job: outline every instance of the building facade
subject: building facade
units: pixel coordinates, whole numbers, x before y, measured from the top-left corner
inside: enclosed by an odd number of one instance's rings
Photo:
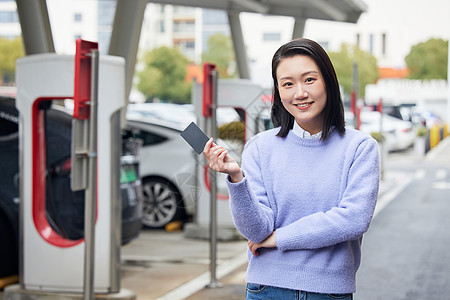
[[[21,30],[20,26],[17,12],[16,3],[14,0],[0,0],[0,37],[2,38],[13,39],[21,36]]]

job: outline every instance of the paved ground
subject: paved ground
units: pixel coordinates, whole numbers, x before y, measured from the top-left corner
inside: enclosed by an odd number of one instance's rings
[[[212,282],[210,272],[210,246],[209,241],[185,238],[182,232],[168,232],[147,230],[143,231],[139,239],[122,248],[122,287],[135,291],[138,299],[183,299],[192,297],[188,299],[209,299],[207,298],[196,298],[192,295],[204,289],[203,293],[210,294],[227,292],[230,284],[237,284],[242,291],[242,285],[246,261],[246,247],[247,243],[243,240],[227,242],[219,242],[217,246],[217,256],[216,281],[220,276],[220,282],[224,282],[224,287],[220,288],[203,289],[207,285]]]

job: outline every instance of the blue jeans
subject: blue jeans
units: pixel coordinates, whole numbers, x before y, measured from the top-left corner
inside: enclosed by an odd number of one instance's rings
[[[330,300],[334,299],[353,300],[353,294],[321,294],[288,289],[256,284],[248,283],[246,289],[246,300],[292,300]]]

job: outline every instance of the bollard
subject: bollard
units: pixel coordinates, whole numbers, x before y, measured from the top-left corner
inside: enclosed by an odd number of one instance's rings
[[[430,149],[433,149],[440,141],[440,127],[436,125],[430,129]]]

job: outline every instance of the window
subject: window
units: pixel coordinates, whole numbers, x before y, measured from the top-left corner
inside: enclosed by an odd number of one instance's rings
[[[116,6],[116,1],[97,1],[99,2],[98,13],[98,25],[101,26],[111,26],[112,23],[114,18]]]
[[[161,143],[167,140],[167,138],[157,134],[147,131],[136,129],[132,129],[124,132],[123,136],[123,140],[130,137],[140,139],[143,141],[143,146],[149,146]]]
[[[360,46],[360,35],[358,32],[356,35],[356,44],[359,48]]]
[[[20,36],[20,35],[4,34],[5,35],[0,35],[0,39],[1,38],[12,40],[16,38],[19,38]]]
[[[281,41],[281,34],[279,33],[263,33],[263,41]]]
[[[383,33],[382,36],[382,47],[381,52],[382,50],[382,55],[385,56],[386,54],[386,33]]]
[[[203,9],[202,17],[203,19],[203,24],[206,25],[228,25],[228,19],[227,15],[224,11],[220,10],[208,9]]]
[[[19,22],[18,16],[16,12],[17,11],[0,11],[0,23],[15,23]]]
[[[195,29],[195,22],[193,21],[175,21],[173,25],[174,25],[174,32],[193,32]]]
[[[0,136],[7,136],[18,132],[18,117],[10,112],[6,111],[0,111]],[[9,108],[5,107],[5,110]]]
[[[371,34],[369,36],[369,53],[372,54],[373,54],[373,48],[374,40],[374,36],[375,35]]]
[[[185,44],[185,48],[188,49],[195,49],[195,42],[191,41],[187,41]]]
[[[82,14],[80,13],[75,13],[74,16],[74,22],[81,22],[82,20]]]

